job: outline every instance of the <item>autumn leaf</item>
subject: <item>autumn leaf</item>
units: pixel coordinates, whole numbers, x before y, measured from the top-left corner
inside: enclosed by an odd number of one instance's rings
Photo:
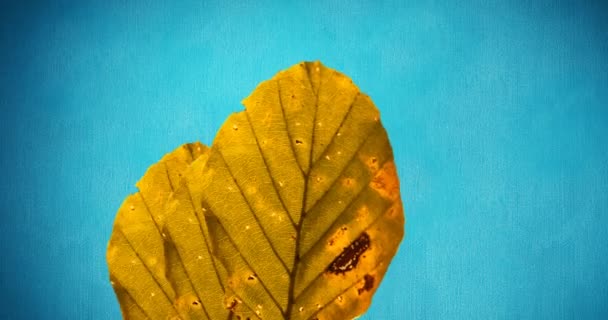
[[[178,310],[174,304],[179,287],[169,282],[166,276],[168,262],[165,257],[165,246],[161,230],[165,220],[165,205],[175,186],[181,180],[181,176],[192,161],[208,150],[200,143],[185,144],[163,157],[160,162],[151,166],[143,177],[137,184],[139,191],[127,197],[117,213],[112,234],[107,251],[107,260],[110,273],[111,282],[121,306],[124,319],[164,319],[168,316],[180,316],[187,319],[187,312]]]
[[[216,244],[216,255],[228,269],[228,287],[238,295],[233,306],[243,303],[261,318],[274,319],[351,319],[366,310],[403,235],[403,217],[397,176],[387,135],[379,120],[379,114],[369,97],[361,93],[349,78],[318,63],[302,63],[276,75],[273,79],[262,83],[244,102],[246,111],[231,115],[218,133],[209,152],[204,170],[198,171],[196,177],[208,217],[212,217],[217,228],[210,228],[211,238],[223,239],[235,247],[233,251]]]
[[[151,209],[127,221],[125,205],[131,206],[131,195],[119,211],[108,253],[111,274],[125,317],[163,319],[170,317],[191,319],[351,319],[365,312],[393,257],[403,236],[404,219],[398,180],[391,147],[377,110],[369,97],[359,91],[349,78],[316,62],[298,64],[261,83],[244,102],[246,110],[230,116],[219,131],[210,149],[184,169],[169,189],[158,186],[164,205],[157,222]],[[133,238],[144,237],[151,230],[157,233],[140,244],[128,246],[122,241],[123,231],[132,221],[149,226],[131,232]],[[127,263],[133,255],[149,260],[160,255],[159,265],[147,267],[147,271]],[[150,293],[163,290],[167,299],[150,304]],[[146,306],[139,299],[148,298]],[[154,220],[153,230],[149,220]]]

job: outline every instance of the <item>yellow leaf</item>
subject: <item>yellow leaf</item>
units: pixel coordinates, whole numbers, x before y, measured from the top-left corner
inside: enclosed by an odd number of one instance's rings
[[[359,91],[349,78],[317,62],[299,64],[262,83],[243,103],[247,110],[230,116],[219,131],[209,152],[204,170],[198,170],[191,179],[200,186],[201,198],[211,219],[210,237],[214,239],[215,254],[228,270],[227,287],[239,296],[239,301],[263,319],[351,319],[366,310],[403,236],[404,220],[397,175],[387,135],[379,120],[379,113],[369,97]]]
[[[298,64],[261,83],[243,103],[246,110],[230,116],[218,132],[211,148],[188,157],[181,147],[150,168],[138,185],[140,192],[127,198],[118,213],[108,251],[111,278],[125,318],[168,319],[353,319],[366,311],[404,234],[404,218],[396,169],[390,144],[376,107],[346,76],[317,62]]]
[[[126,198],[117,214],[112,234],[107,251],[107,258],[111,281],[117,295],[125,319],[138,319],[143,318],[162,319],[179,316],[188,319],[188,312],[178,310],[176,302],[179,297],[175,294],[182,289],[167,280],[167,262],[163,237],[167,235],[161,232],[165,219],[165,204],[174,187],[181,179],[183,172],[192,161],[208,150],[200,143],[185,144],[164,157],[160,162],[150,167],[144,176],[137,184],[138,192]],[[170,271],[175,272],[175,266]]]

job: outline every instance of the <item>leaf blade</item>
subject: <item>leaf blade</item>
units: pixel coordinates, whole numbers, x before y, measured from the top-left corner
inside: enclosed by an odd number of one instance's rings
[[[208,163],[206,170],[199,178],[205,186],[201,191],[221,225],[227,227],[220,232],[211,230],[211,238],[222,237],[221,232],[234,243],[236,251],[228,255],[242,257],[241,266],[230,266],[234,270],[252,270],[268,288],[274,300],[278,301],[285,319],[299,319],[317,313],[311,306],[330,305],[329,294],[364,281],[373,270],[381,270],[382,274],[374,274],[377,286],[385,269],[373,262],[387,263],[394,254],[403,234],[402,210],[398,188],[398,177],[394,168],[392,152],[388,137],[379,120],[379,113],[369,97],[360,93],[354,84],[345,76],[316,62],[300,64],[279,73],[273,78],[260,84],[244,102],[246,111],[232,115],[220,129],[211,149],[210,158],[217,154],[218,161]],[[349,244],[363,234],[372,238],[370,247],[365,249],[367,257],[362,259],[357,272],[340,272],[341,279],[328,271]],[[295,246],[289,245],[289,232],[285,232],[269,218],[277,216],[278,200],[291,198],[302,200],[300,215],[294,214],[283,201],[283,211],[290,214],[296,226]],[[367,229],[375,226],[376,221],[386,222],[388,211],[397,217],[395,230],[387,233],[389,237]],[[276,183],[288,180],[290,176],[297,180],[296,195],[282,194]],[[364,223],[343,237],[341,241],[331,240],[343,225],[351,225],[359,220]],[[276,158],[285,162],[285,166],[279,166],[271,147],[259,141],[280,141]],[[354,302],[362,313],[369,304],[370,294]],[[391,192],[384,191],[377,185],[380,175],[391,184]],[[221,189],[238,193],[242,199],[229,199],[227,195],[221,195]],[[277,273],[286,276],[277,265],[288,271],[288,281],[276,277]],[[255,301],[251,293],[241,291],[244,300]],[[324,243],[335,241],[335,249],[329,251]],[[240,279],[237,271],[233,272],[229,279]],[[265,257],[261,260],[254,257],[256,251]],[[293,268],[288,266],[294,249]],[[371,285],[365,292],[375,291],[375,286]],[[248,192],[249,188],[265,191]],[[220,176],[217,171],[230,171]],[[280,289],[287,286],[289,292]],[[216,252],[220,257],[224,252]]]
[[[131,317],[130,313],[142,315],[132,310],[140,309],[147,317],[153,318],[173,316],[179,316],[185,319],[189,318],[188,313],[176,308],[174,302],[177,298],[174,285],[167,280],[166,273],[165,251],[162,228],[165,219],[164,206],[169,196],[173,190],[172,181],[177,180],[189,163],[207,149],[199,143],[193,143],[181,146],[164,157],[156,164],[150,167],[137,184],[138,192],[126,198],[117,214],[112,235],[107,250],[107,259],[110,276],[118,299],[122,307],[124,317]]]
[[[349,319],[364,313],[403,237],[405,221],[391,145],[375,105],[348,77],[315,61],[300,63],[261,83],[243,102],[246,110],[231,115],[220,129],[210,149],[196,150],[190,145],[180,148],[152,166],[138,183],[139,193],[127,198],[118,213],[108,252],[111,275],[125,318],[229,319]],[[164,300],[150,299],[145,293],[163,292]],[[127,272],[128,268],[138,268],[135,276]],[[126,210],[135,204],[138,210]]]

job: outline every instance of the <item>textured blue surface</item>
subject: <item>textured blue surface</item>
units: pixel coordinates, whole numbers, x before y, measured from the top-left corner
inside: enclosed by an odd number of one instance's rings
[[[318,59],[350,76],[379,106],[395,150],[407,216],[407,235],[365,319],[608,319],[608,10],[603,4],[534,1],[438,5],[434,0],[408,4],[385,2],[381,4],[334,2],[310,4],[248,3],[239,4],[195,3],[166,4],[138,1],[103,2],[76,5],[58,3],[0,4],[0,211],[0,319],[118,319],[120,312],[108,280],[105,252],[116,210],[149,165],[183,142],[198,139],[208,144],[228,113],[241,110],[240,101],[261,81],[299,61]]]

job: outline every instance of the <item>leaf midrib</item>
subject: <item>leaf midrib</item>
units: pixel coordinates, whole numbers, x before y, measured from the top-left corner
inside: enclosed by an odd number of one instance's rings
[[[309,156],[308,167],[304,174],[304,185],[300,216],[296,226],[296,241],[294,263],[290,276],[288,295],[288,306],[285,315],[285,319],[288,319],[292,313],[294,305],[295,278],[299,269],[300,261],[299,251],[302,225],[302,220],[304,219],[306,212],[305,213],[307,195],[308,191],[309,176],[312,165],[312,161],[316,127],[316,118],[318,110],[318,94],[320,90],[323,78],[321,72],[322,68],[319,69],[319,73],[320,71],[318,88],[315,92],[308,65],[304,65],[311,90],[315,95],[315,100],[312,131],[311,138]]]

